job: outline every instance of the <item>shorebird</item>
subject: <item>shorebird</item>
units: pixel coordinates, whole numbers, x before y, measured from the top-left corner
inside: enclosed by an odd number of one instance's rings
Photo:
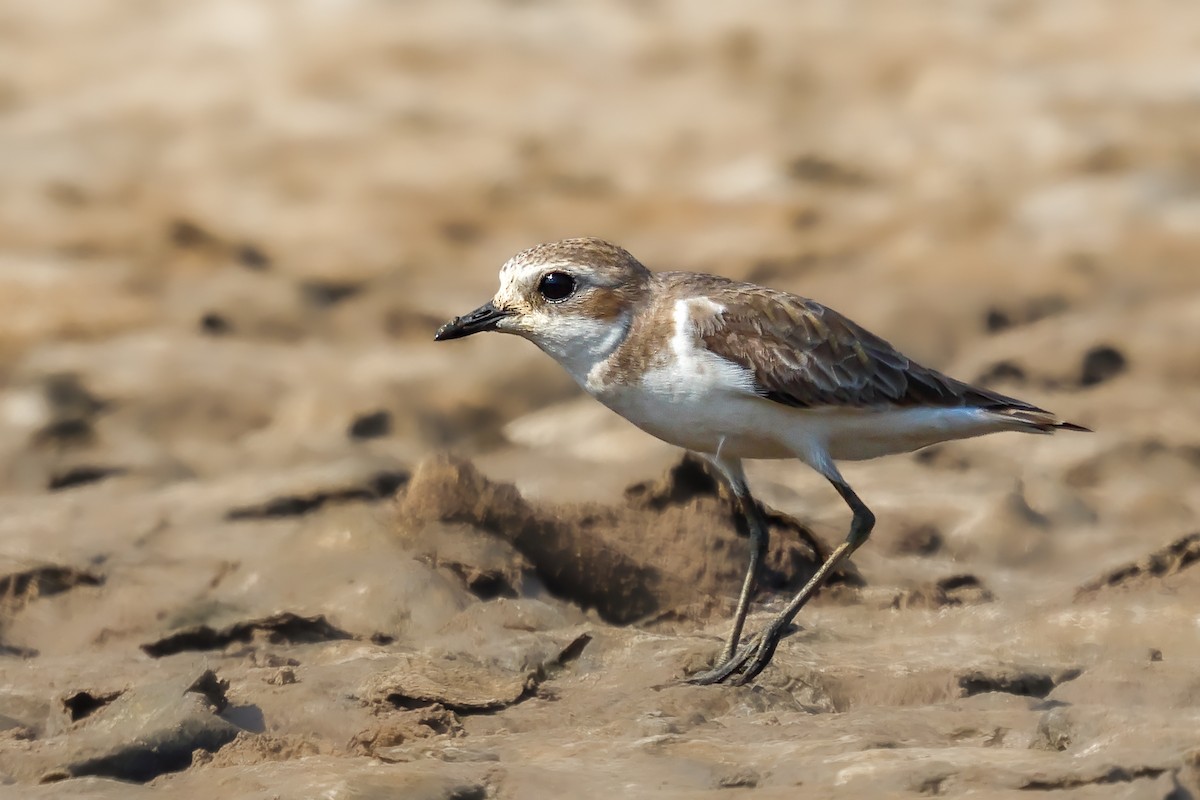
[[[957,380],[912,361],[886,341],[833,310],[805,297],[717,276],[683,272],[652,272],[622,247],[591,237],[541,244],[514,255],[500,268],[500,288],[490,302],[443,325],[434,336],[439,342],[493,330],[527,338],[558,362],[592,397],[653,436],[703,456],[723,478],[751,537],[750,557],[730,633],[713,668],[688,677],[691,683],[749,682],[766,667],[795,616],[843,560],[869,539],[876,517],[843,478],[835,463],[913,451],[935,443],[1004,431],[1046,434],[1061,430],[1088,431],[1035,405]],[[767,526],[747,484],[742,459],[799,459],[826,478],[853,512],[848,534],[788,604],[761,632],[741,642],[742,631],[768,541]]]

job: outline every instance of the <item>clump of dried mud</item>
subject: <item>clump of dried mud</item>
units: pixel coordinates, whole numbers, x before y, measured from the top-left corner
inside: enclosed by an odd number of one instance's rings
[[[1052,791],[1075,797],[1187,797],[1200,793],[1195,631],[1200,495],[1200,152],[1195,3],[782,3],[740,7],[686,3],[425,3],[94,0],[87,4],[7,3],[0,16],[0,290],[0,792],[24,798],[338,796],[423,798],[996,795]],[[677,679],[710,663],[722,645],[748,553],[726,500],[703,468],[599,407],[533,346],[499,335],[435,346],[432,330],[491,296],[502,260],[535,241],[596,234],[624,244],[653,268],[715,272],[809,295],[846,313],[923,362],[1036,403],[1097,431],[1089,436],[997,436],[844,468],[880,523],[851,566],[802,616],[752,687],[690,687]],[[748,466],[772,523],[772,547],[748,628],[762,626],[845,533],[849,513],[824,481],[795,462]]]
[[[493,536],[511,547],[513,558],[551,593],[586,610],[594,609],[604,621],[620,625],[659,618],[735,595],[739,591],[749,557],[748,541],[738,533],[738,521],[727,501],[719,496],[717,483],[696,458],[686,458],[657,482],[630,485],[623,504],[529,504],[513,486],[488,482],[469,461],[441,458],[423,463],[401,497],[397,512],[402,541],[464,574],[476,594],[518,596],[524,587],[514,563],[481,571],[479,566],[446,561],[443,536],[461,534],[462,525]],[[778,591],[799,590],[829,553],[806,528],[788,515],[767,510],[772,539],[761,580],[762,587]],[[834,574],[830,586],[859,583],[851,568]]]

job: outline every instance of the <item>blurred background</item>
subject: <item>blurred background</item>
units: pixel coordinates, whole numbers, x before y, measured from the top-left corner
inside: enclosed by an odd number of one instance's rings
[[[19,450],[31,424],[56,413],[22,392],[51,372],[86,371],[90,389],[123,401],[103,423],[144,435],[142,456],[199,472],[289,451],[338,447],[355,415],[382,409],[412,446],[495,446],[503,422],[572,393],[567,381],[523,343],[491,341],[435,350],[428,341],[435,324],[490,297],[498,267],[511,253],[546,239],[595,234],[622,243],[653,268],[710,271],[763,282],[821,299],[938,367],[954,367],[983,336],[1077,309],[1104,307],[1111,325],[1088,344],[1115,344],[1132,333],[1120,320],[1159,292],[1182,303],[1197,292],[1196,237],[1200,219],[1200,66],[1187,3],[1001,2],[904,5],[864,2],[771,3],[701,10],[687,3],[408,2],[339,0],[4,4],[0,11],[4,77],[0,92],[0,368],[9,392],[0,412],[8,480],[30,488],[46,482],[49,464]],[[1070,375],[1083,353],[1073,346],[1035,356],[1058,376]],[[1181,384],[1196,379],[1195,359],[1163,353]]]
[[[981,2],[592,0],[91,0],[81,3],[0,1],[0,554],[10,595],[33,584],[35,595],[4,607],[2,672],[35,662],[67,686],[92,662],[137,675],[136,645],[188,622],[222,623],[282,609],[327,614],[350,630],[438,631],[472,596],[421,617],[426,589],[379,589],[395,575],[362,576],[379,551],[331,556],[362,522],[312,522],[314,508],[389,498],[432,453],[468,455],[490,479],[515,483],[530,501],[619,502],[627,482],[654,479],[679,456],[589,400],[529,343],[498,336],[434,345],[435,327],[491,298],[501,263],[540,241],[588,234],[619,242],[650,267],[719,273],[807,295],[842,311],[924,363],[1039,404],[1098,431],[1093,437],[996,437],[846,470],[881,520],[875,540],[856,557],[867,585],[888,588],[968,569],[996,596],[983,618],[1053,647],[1063,663],[1147,650],[1196,626],[1157,586],[1147,606],[1107,605],[1086,625],[1074,610],[1020,629],[1032,602],[1070,603],[1075,587],[1195,531],[1200,483],[1200,6],[1185,0],[989,0]],[[826,543],[842,538],[844,507],[823,482],[796,464],[756,464],[749,474],[765,500],[799,517]],[[65,591],[30,564],[83,570]],[[908,661],[915,640],[900,640],[885,660]],[[374,503],[379,530],[401,527]],[[1147,607],[1166,614],[1157,627],[1143,625]]]

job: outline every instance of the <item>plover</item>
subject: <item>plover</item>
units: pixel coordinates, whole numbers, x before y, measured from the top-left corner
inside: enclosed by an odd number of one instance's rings
[[[1060,430],[1087,430],[1032,404],[954,379],[905,357],[894,346],[826,306],[794,294],[711,275],[682,272],[653,273],[623,248],[596,238],[576,238],[538,245],[513,256],[500,269],[500,288],[489,303],[440,327],[434,338],[440,341],[496,330],[528,339],[553,358],[594,398],[653,436],[702,455],[724,479],[751,536],[751,553],[730,633],[714,668],[688,678],[692,683],[749,682],[768,664],[792,620],[838,565],[867,540],[876,518],[839,473],[836,463],[912,451],[939,442],[1004,431],[1047,434]],[[797,458],[827,478],[853,512],[848,535],[777,617],[756,635],[741,643],[742,630],[768,540],[767,526],[746,482],[742,460]]]

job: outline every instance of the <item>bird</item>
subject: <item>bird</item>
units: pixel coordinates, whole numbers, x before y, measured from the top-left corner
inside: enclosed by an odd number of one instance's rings
[[[1042,434],[1089,430],[1030,403],[955,379],[906,357],[890,343],[825,305],[795,294],[715,275],[680,271],[652,272],[624,248],[598,238],[585,237],[542,243],[514,255],[499,269],[499,289],[490,301],[436,330],[435,341],[453,340],[489,330],[526,338],[556,361],[593,398],[652,436],[700,455],[724,482],[751,539],[750,555],[729,634],[713,666],[684,679],[693,684],[745,684],[767,667],[796,615],[841,564],[869,539],[876,517],[843,477],[836,464],[914,451],[936,443],[1007,431]],[[768,529],[760,507],[751,494],[742,462],[748,459],[799,459],[831,484],[852,512],[848,533],[782,611],[758,633],[743,640],[742,633],[768,543]]]

